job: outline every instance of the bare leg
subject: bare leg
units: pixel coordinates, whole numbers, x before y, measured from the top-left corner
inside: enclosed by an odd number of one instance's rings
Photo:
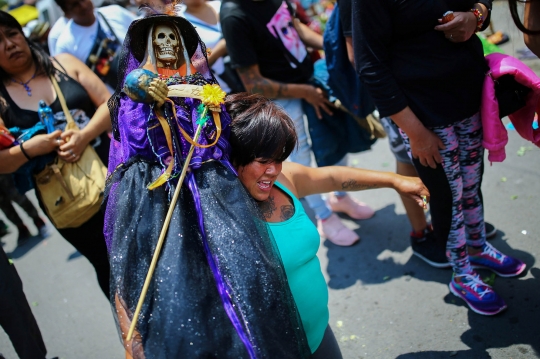
[[[414,231],[417,232],[423,231],[427,226],[424,210],[412,199],[404,196],[400,196],[402,200],[404,206],[409,220]],[[396,173],[400,175],[412,177],[418,177],[416,170],[412,164],[396,161]]]

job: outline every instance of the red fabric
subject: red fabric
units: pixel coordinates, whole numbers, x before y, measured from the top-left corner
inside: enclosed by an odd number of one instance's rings
[[[183,64],[177,69],[176,70],[164,68],[159,68],[157,69],[159,74],[162,75],[169,77],[174,75],[178,73],[181,76],[186,76],[187,74],[187,68],[186,64]],[[197,71],[194,66],[190,64],[191,68],[191,73],[193,74]]]
[[[309,25],[312,20],[311,19],[306,13],[305,10],[301,4],[299,0],[293,0],[294,5],[295,3],[296,9],[296,17],[304,24]]]
[[[8,129],[3,126],[0,125],[0,150],[8,148],[12,146],[15,141],[15,139],[10,133]]]

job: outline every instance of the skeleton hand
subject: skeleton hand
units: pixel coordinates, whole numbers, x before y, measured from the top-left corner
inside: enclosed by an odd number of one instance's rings
[[[158,78],[154,78],[156,79],[153,79],[149,87],[149,91],[148,92],[153,99],[154,99],[158,106],[164,105],[163,104],[168,96],[168,88],[165,82],[166,81],[164,81]]]

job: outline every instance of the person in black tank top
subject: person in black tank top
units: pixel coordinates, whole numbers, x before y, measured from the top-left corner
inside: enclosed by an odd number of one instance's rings
[[[74,120],[79,123],[79,127],[86,125],[95,112],[95,107],[83,86],[72,78],[67,75],[65,68],[54,69],[60,89],[65,96],[67,105],[71,112],[75,110],[80,110],[84,112],[85,123],[79,122],[77,117],[74,117]],[[3,83],[0,83],[0,92],[2,96],[7,102],[13,115],[13,119],[5,118],[4,121],[7,127],[14,127],[29,128],[35,125],[38,118],[36,111],[25,109],[21,109],[13,100],[7,91]],[[56,97],[53,103],[49,105],[56,117],[64,112],[63,111],[59,99]],[[55,61],[60,67],[62,66]]]
[[[58,156],[67,162],[76,162],[87,145],[93,145],[104,164],[108,163],[109,138],[107,132],[111,128],[109,111],[106,103],[109,97],[107,89],[97,76],[81,62],[71,55],[61,54],[52,61],[45,52],[25,37],[19,24],[11,15],[0,10],[0,125],[27,130],[38,124],[39,118],[37,113],[39,101],[43,100],[53,111],[56,131],[48,134],[38,132],[18,146],[0,149],[0,173],[14,173],[26,164],[36,172],[43,168],[46,159]],[[110,269],[103,232],[104,220],[103,213],[99,212],[78,228],[59,229],[60,234],[91,262],[95,269],[99,284],[104,294],[109,298],[109,281]],[[32,314],[22,303],[20,307],[21,311],[12,310],[7,316],[0,315],[0,323],[8,333],[20,358],[44,358],[46,353],[44,346],[30,345],[29,342],[38,342],[41,337],[35,321],[29,320]],[[66,120],[56,93],[49,78],[52,74],[56,77],[69,109],[81,131],[64,131]],[[17,181],[16,185],[26,191],[33,186],[33,173],[27,172],[26,181]],[[13,302],[15,297],[3,291],[0,285],[0,303],[10,302],[11,307],[19,305]],[[16,313],[25,313],[22,319]],[[25,295],[21,292],[17,298]],[[29,183],[30,188],[23,187]]]
[[[82,85],[67,74],[66,71],[59,62],[54,60],[62,69],[54,69],[58,84],[65,97],[66,103],[74,120],[80,129],[86,128],[96,111],[96,107],[90,98],[88,93]],[[3,118],[5,126],[8,128],[17,127],[24,130],[33,127],[39,120],[37,111],[21,108],[15,103],[9,94],[4,83],[0,83],[0,96],[6,101],[8,110]],[[108,154],[110,142],[108,135],[105,132],[91,142],[104,164],[108,165]],[[54,101],[49,105],[55,117],[55,128],[63,131],[67,123],[65,115],[57,96]]]

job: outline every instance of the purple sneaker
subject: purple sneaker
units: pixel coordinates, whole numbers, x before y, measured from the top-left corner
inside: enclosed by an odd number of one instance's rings
[[[473,273],[460,275],[453,274],[449,287],[451,292],[465,301],[470,308],[476,313],[484,315],[494,315],[502,311],[507,308],[507,306],[503,299],[488,285],[481,280],[478,274],[471,272]]]
[[[501,277],[511,277],[516,276],[522,273],[527,265],[518,259],[504,255],[490,244],[486,242],[482,251],[474,255],[469,255],[470,263],[473,268],[482,268],[491,270]]]

